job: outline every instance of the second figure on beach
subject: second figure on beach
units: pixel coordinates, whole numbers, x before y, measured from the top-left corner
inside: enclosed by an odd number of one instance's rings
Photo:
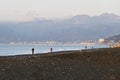
[[[50,48],[51,53],[53,50],[53,48]]]

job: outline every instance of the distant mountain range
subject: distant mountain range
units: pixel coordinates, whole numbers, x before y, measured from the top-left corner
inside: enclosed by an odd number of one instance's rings
[[[114,43],[120,42],[120,34],[119,34],[117,35],[116,35],[109,37],[105,39],[105,42],[116,42]]]
[[[100,38],[106,38],[113,35],[118,34],[120,33],[120,16],[114,14],[110,14],[106,13],[98,16],[93,16],[93,17],[86,15],[80,15],[74,16],[68,19],[63,19],[49,20],[45,20],[37,19],[33,21],[29,22],[13,23],[15,22],[0,22],[0,42],[20,41],[46,41],[50,40],[55,41],[83,41],[94,40],[98,40]]]

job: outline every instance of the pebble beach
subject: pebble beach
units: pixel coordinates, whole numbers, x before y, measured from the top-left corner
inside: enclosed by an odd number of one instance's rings
[[[23,55],[5,56],[0,56],[0,80],[120,80],[120,48],[104,48],[100,49],[95,49],[83,50],[79,51],[79,50],[72,51],[68,51],[52,52],[44,54],[35,54]]]

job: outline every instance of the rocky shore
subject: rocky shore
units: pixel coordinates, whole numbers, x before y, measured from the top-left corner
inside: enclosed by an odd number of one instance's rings
[[[0,59],[0,80],[120,80],[120,48],[108,48],[104,49],[94,49],[90,50],[74,51],[65,51],[48,53],[42,54],[26,55],[8,56],[1,56]]]

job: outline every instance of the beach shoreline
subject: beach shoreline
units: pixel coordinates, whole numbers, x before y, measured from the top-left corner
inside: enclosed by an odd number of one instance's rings
[[[120,79],[119,75],[120,67],[119,68],[120,62],[120,48],[103,48],[99,49],[93,49],[83,50],[67,51],[51,52],[43,54],[38,54],[40,53],[34,54],[19,55],[9,56],[0,56],[0,80],[118,80]]]

